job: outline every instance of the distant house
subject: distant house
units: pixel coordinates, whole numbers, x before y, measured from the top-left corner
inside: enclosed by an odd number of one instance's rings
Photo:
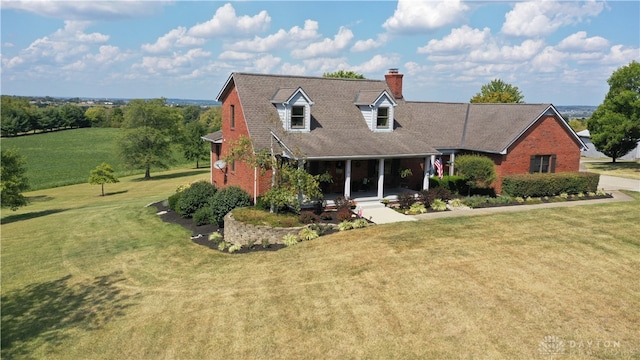
[[[496,191],[500,193],[502,177],[513,174],[533,172],[562,172],[579,170],[580,152],[586,146],[551,104],[486,104],[419,102],[405,100],[402,91],[403,75],[391,68],[384,81],[236,73],[232,73],[216,97],[222,104],[222,130],[202,137],[211,143],[211,181],[221,187],[235,184],[257,197],[270,189],[270,174],[262,174],[245,163],[225,164],[221,161],[229,151],[228,144],[242,136],[250,137],[254,150],[269,149],[279,156],[303,163],[311,174],[330,173],[334,181],[325,191],[351,197],[364,190],[373,191],[379,199],[402,184],[416,190],[428,188],[435,159],[442,159],[447,173],[455,174],[455,156],[461,154],[483,154],[494,160],[499,178],[495,185]],[[411,175],[402,179],[399,172],[411,168]]]
[[[577,134],[586,146],[586,148],[582,150],[582,156],[593,158],[609,158],[609,157],[596,149],[595,145],[591,141],[590,134],[589,130],[584,130],[577,133]],[[640,141],[635,148],[625,155],[617,159],[619,160],[636,160],[640,159]]]

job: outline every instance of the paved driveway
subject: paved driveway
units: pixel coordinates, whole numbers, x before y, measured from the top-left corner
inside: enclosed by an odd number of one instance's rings
[[[640,180],[630,179],[611,176],[601,175],[598,186],[599,189],[610,190],[623,190],[640,191]]]

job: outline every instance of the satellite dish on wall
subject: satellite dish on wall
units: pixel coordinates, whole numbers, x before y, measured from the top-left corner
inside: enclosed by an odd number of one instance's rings
[[[223,170],[226,166],[227,165],[225,161],[221,160],[217,160],[214,164],[214,166],[216,169]]]

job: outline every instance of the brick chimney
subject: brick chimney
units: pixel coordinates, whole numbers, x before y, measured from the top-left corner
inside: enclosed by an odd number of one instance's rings
[[[387,74],[385,74],[385,79],[388,85],[392,92],[392,95],[397,99],[403,99],[402,87],[403,75],[399,73],[397,67],[389,69]]]

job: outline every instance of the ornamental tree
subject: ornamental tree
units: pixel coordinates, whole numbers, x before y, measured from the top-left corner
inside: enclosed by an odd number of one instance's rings
[[[25,176],[26,168],[24,167],[25,159],[14,150],[8,149],[1,149],[0,176],[1,192],[0,197],[1,207],[7,207],[14,211],[23,206],[28,205],[28,199],[21,193],[29,189],[27,176]]]
[[[89,184],[96,185],[101,185],[102,189],[101,196],[105,196],[104,189],[104,183],[115,183],[119,182],[118,178],[114,175],[114,171],[112,167],[104,162],[98,166],[94,169],[90,171],[90,176],[88,180]]]

